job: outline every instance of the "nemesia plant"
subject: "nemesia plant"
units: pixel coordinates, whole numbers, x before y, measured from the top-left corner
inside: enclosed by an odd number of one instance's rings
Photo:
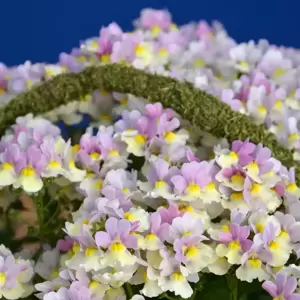
[[[207,299],[256,299],[293,300],[300,299],[300,213],[300,195],[295,168],[290,168],[274,157],[270,149],[261,143],[255,144],[249,139],[232,141],[215,137],[194,127],[192,121],[185,120],[173,110],[152,99],[150,104],[146,99],[129,94],[100,89],[40,116],[30,114],[19,116],[0,139],[0,298],[7,299],[82,300]],[[205,22],[176,26],[167,11],[145,9],[134,23],[135,29],[132,33],[124,32],[115,22],[101,29],[98,37],[88,39],[70,53],[62,53],[56,65],[26,63],[13,69],[0,64],[0,103],[4,109],[16,95],[39,86],[60,74],[72,72],[78,73],[87,67],[115,63],[130,65],[152,74],[158,74],[188,83],[217,97],[233,110],[246,115],[255,123],[262,124],[277,137],[278,141],[293,152],[294,159],[299,160],[299,84],[297,80],[299,56],[299,50],[279,48],[262,41],[237,44],[217,22],[211,26]],[[29,219],[26,213],[30,203],[33,207]]]

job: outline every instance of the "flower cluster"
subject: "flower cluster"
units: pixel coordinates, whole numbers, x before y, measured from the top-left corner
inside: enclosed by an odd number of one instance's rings
[[[131,95],[101,90],[86,96],[41,117],[25,116],[19,118],[0,140],[0,207],[9,212],[19,191],[28,194],[38,206],[39,231],[41,248],[35,265],[18,254],[13,255],[6,247],[0,245],[0,298],[17,299],[34,292],[38,298],[45,300],[121,300],[179,296],[185,299],[196,295],[206,274],[233,276],[239,280],[251,283],[255,280],[261,282],[262,288],[275,299],[300,299],[300,269],[297,263],[300,257],[300,189],[297,185],[294,168],[288,169],[272,156],[271,151],[261,144],[256,145],[248,140],[229,143],[198,131],[174,112],[158,103],[150,104],[143,99]],[[265,41],[237,45],[219,24],[209,25],[203,21],[179,27],[173,24],[169,12],[145,9],[136,23],[133,33],[124,33],[115,22],[100,30],[99,37],[87,40],[70,54],[61,54],[59,64],[51,65],[26,63],[12,70],[0,65],[0,83],[1,103],[5,104],[15,95],[60,73],[77,72],[90,65],[117,62],[190,82],[216,96],[236,110],[251,117],[258,123],[264,123],[288,148],[299,150],[298,106],[298,51],[270,46]],[[79,200],[79,205],[62,228],[65,237],[45,245],[45,236],[49,237],[49,223],[44,217],[43,208],[47,214],[53,209],[52,203],[66,200]],[[94,120],[77,142],[64,139],[60,128],[49,121],[63,120],[68,126],[77,123],[88,113]],[[46,204],[40,211],[40,205],[44,200]]]
[[[34,291],[34,287],[32,283],[32,279],[34,274],[34,269],[32,261],[23,259],[21,255],[13,255],[9,249],[2,245],[0,245],[0,298],[4,297],[6,299],[13,299],[24,298],[30,295]]]
[[[139,18],[134,22],[135,28],[133,32],[124,32],[115,22],[101,29],[98,37],[88,39],[70,53],[61,53],[58,64],[32,64],[28,61],[23,65],[10,69],[1,63],[0,68],[0,103],[5,104],[18,93],[25,91],[37,84],[64,72],[77,72],[88,66],[116,62],[128,64],[146,71],[172,77],[190,82],[198,88],[203,89],[216,96],[222,101],[230,105],[232,109],[248,115],[258,122],[265,124],[267,129],[274,133],[282,144],[296,150],[294,159],[300,159],[300,142],[298,125],[299,119],[299,109],[300,89],[298,80],[299,70],[299,51],[291,48],[276,47],[263,40],[256,43],[252,42],[238,44],[230,37],[219,23],[215,23],[211,26],[204,21],[178,26],[173,23],[169,12],[151,9],[143,9]],[[103,90],[93,93],[48,113],[47,117],[54,121],[62,118],[66,124],[76,124],[82,120],[82,114],[89,114],[96,122],[106,123],[112,120],[111,107],[117,103],[124,105],[128,102],[128,98],[113,97],[110,92]]]

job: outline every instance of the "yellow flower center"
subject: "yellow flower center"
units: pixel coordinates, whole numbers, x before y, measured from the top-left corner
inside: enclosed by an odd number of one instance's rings
[[[82,224],[87,225],[89,224],[89,221],[88,220],[84,220],[83,219]]]
[[[182,235],[182,237],[189,236],[193,235],[192,234],[192,232],[188,231],[189,232],[184,232]]]
[[[264,225],[262,223],[258,223],[257,222],[256,227],[257,232],[262,233],[264,230]]]
[[[256,194],[260,192],[261,188],[260,184],[254,183],[251,188],[251,193],[252,193]]]
[[[238,160],[238,156],[237,153],[233,152],[230,152],[229,155],[230,158],[236,160]]]
[[[153,37],[157,37],[160,33],[161,32],[161,28],[157,25],[154,25],[151,30],[152,35]]]
[[[211,183],[207,184],[205,188],[207,191],[215,191],[216,189],[215,185],[212,181]]]
[[[48,165],[50,166],[48,167],[55,168],[60,168],[61,166],[61,164],[57,161],[51,160],[53,161],[50,161]]]
[[[120,102],[122,106],[123,105],[127,105],[128,101],[129,100],[125,97],[123,98],[122,98]]]
[[[297,185],[295,183],[287,185],[286,189],[287,189],[288,192],[295,192],[297,188]]]
[[[86,57],[82,56],[80,56],[75,59],[79,62],[83,62],[82,63],[86,61]]]
[[[178,208],[180,212],[190,212],[190,213],[194,212],[194,208],[190,205],[184,204],[179,204]]]
[[[283,104],[281,100],[277,100],[274,105],[275,108],[279,110],[280,109],[282,109],[283,105]]]
[[[29,88],[33,85],[33,81],[31,80],[27,80],[26,82],[26,86]]]
[[[100,154],[96,152],[92,152],[90,155],[90,158],[94,160],[96,160],[100,158]]]
[[[97,249],[93,248],[89,248],[85,249],[85,255],[89,257],[95,255],[97,253]]]
[[[278,78],[285,74],[285,70],[279,68],[275,69],[275,70],[273,74],[274,77],[277,78]]]
[[[78,152],[80,149],[80,145],[79,144],[75,144],[72,148],[74,152]]]
[[[239,172],[237,173],[231,177],[231,180],[233,184],[239,185],[243,185],[244,183],[244,178]]]
[[[103,185],[102,181],[98,181],[95,183],[96,189],[101,190]]]
[[[172,132],[169,132],[165,134],[164,137],[167,142],[170,143],[174,142],[176,138],[176,134]]]
[[[51,278],[54,279],[58,278],[59,276],[59,271],[56,267],[51,273]]]
[[[8,162],[4,163],[1,165],[1,167],[2,169],[8,171],[13,169],[13,165],[10,163],[6,163]]]
[[[167,56],[168,55],[168,51],[166,49],[162,48],[159,50],[159,55],[163,56]]]
[[[200,58],[196,58],[194,61],[194,66],[198,68],[203,68],[205,65],[205,61]]]
[[[239,201],[243,200],[243,193],[241,192],[233,192],[231,195],[231,200],[235,201]]]
[[[35,170],[30,166],[23,168],[22,171],[22,175],[26,177],[31,177],[35,175]]]
[[[0,271],[0,286],[3,286],[5,284],[6,278],[6,274],[5,273],[1,273]]]
[[[79,252],[80,250],[80,245],[78,244],[74,244],[72,248],[72,252],[75,254]]]
[[[146,140],[146,136],[144,135],[139,134],[135,137],[135,141],[139,144],[145,144]]]
[[[251,267],[257,269],[261,268],[261,260],[259,260],[259,259],[255,257],[251,257],[248,261]]]
[[[89,289],[92,289],[96,288],[101,284],[97,281],[93,280],[89,283]]]
[[[0,95],[4,93],[5,93],[5,89],[1,88],[0,89]]]
[[[75,161],[71,160],[69,163],[69,168],[72,169],[76,168]]]
[[[233,250],[239,250],[241,246],[240,245],[239,241],[233,241],[229,243],[229,248]]]
[[[135,219],[133,214],[129,212],[128,212],[124,214],[124,218],[131,222],[133,222]]]
[[[288,138],[289,140],[294,141],[298,140],[299,136],[298,133],[292,133],[294,134],[290,134]]]
[[[119,152],[116,150],[110,150],[109,153],[110,156],[119,156]]]
[[[135,51],[136,55],[137,55],[141,56],[145,54],[145,49],[142,45],[138,45],[135,47]]]
[[[258,108],[258,112],[261,114],[265,114],[267,111],[265,107],[263,106],[259,106]]]
[[[191,183],[187,188],[187,193],[196,194],[200,193],[200,187],[197,185],[193,183]]]
[[[241,61],[239,64],[240,66],[245,68],[249,68],[249,63],[246,61]]]
[[[156,189],[160,189],[166,187],[167,185],[167,183],[165,181],[161,180],[155,182],[155,187]]]
[[[146,240],[150,241],[156,239],[156,235],[153,233],[148,234],[145,238],[146,238]]]
[[[230,232],[230,227],[227,225],[223,225],[222,227],[222,231],[225,232]]]
[[[279,248],[279,244],[275,241],[271,241],[269,244],[269,248],[272,250],[277,250]]]
[[[126,194],[130,193],[130,189],[128,188],[124,188],[123,187],[122,192]]]
[[[185,251],[185,256],[190,259],[197,255],[199,252],[199,251],[196,247],[192,246],[193,247],[188,247]]]
[[[101,62],[106,63],[110,62],[111,58],[109,54],[104,54],[106,55],[102,55],[101,58]]]
[[[287,231],[286,230],[282,230],[279,235],[281,237],[285,238],[289,238],[289,235]]]
[[[178,273],[173,273],[172,276],[173,279],[177,281],[181,281],[184,280],[184,277],[181,273],[177,272]]]
[[[118,242],[114,243],[111,246],[111,251],[114,252],[121,253],[119,252],[123,252],[127,249],[126,248],[122,243]]]

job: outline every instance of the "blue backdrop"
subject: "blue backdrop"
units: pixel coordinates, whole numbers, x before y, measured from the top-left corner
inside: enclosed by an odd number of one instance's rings
[[[209,21],[216,19],[222,22],[233,37],[239,41],[246,41],[252,39],[266,38],[272,43],[300,48],[299,27],[298,21],[300,8],[300,0],[184,0],[129,0],[125,1],[115,0],[19,0],[1,0],[0,33],[0,60],[9,65],[19,64],[27,60],[35,62],[43,61],[55,62],[60,52],[69,51],[78,44],[79,40],[92,36],[98,35],[100,27],[108,24],[112,21],[116,21],[123,29],[130,30],[132,22],[139,14],[140,10],[145,7],[162,8],[168,8],[172,14],[176,23],[181,24],[194,20],[205,19]]]

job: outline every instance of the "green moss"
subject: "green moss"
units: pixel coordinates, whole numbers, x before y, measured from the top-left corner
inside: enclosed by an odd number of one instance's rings
[[[300,183],[300,165],[293,160],[293,152],[286,149],[278,143],[275,136],[265,130],[264,126],[254,124],[251,119],[246,116],[231,110],[229,106],[221,102],[216,98],[196,88],[191,84],[186,82],[180,82],[174,79],[158,75],[148,74],[141,70],[118,64],[111,64],[107,65],[89,67],[78,73],[71,73],[59,75],[52,80],[44,83],[23,94],[19,95],[0,111],[0,135],[4,133],[5,129],[15,122],[16,117],[24,115],[30,112],[36,115],[52,110],[57,107],[79,98],[94,90],[101,88],[123,93],[127,93],[146,98],[152,102],[160,102],[166,107],[170,107],[179,113],[183,118],[187,119],[194,125],[218,137],[225,137],[232,141],[239,139],[244,140],[248,138],[255,143],[261,143],[270,148],[274,156],[287,166],[296,168],[297,182]]]

